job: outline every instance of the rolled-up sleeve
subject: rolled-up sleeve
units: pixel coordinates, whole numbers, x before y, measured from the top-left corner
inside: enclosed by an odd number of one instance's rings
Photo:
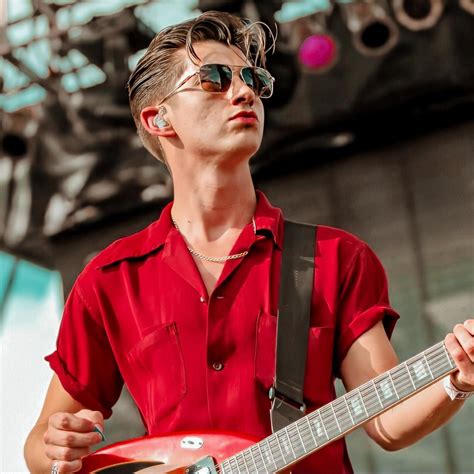
[[[381,320],[387,334],[390,338],[399,315],[390,305],[387,280],[383,266],[373,251],[364,243],[358,250],[352,259],[341,285],[338,314],[336,353],[336,367],[338,372],[342,362],[352,344],[364,333]]]
[[[77,281],[66,302],[57,340],[56,350],[45,358],[57,375],[64,389],[76,400],[87,408],[100,411],[107,418],[112,414],[112,407],[116,402],[119,396],[123,385],[123,381],[96,305],[91,301],[87,301],[81,289],[79,281]]]

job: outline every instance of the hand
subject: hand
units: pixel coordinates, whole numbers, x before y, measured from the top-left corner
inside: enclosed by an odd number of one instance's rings
[[[468,392],[474,390],[474,319],[469,319],[462,324],[458,324],[454,327],[453,332],[448,334],[445,338],[445,345],[459,370],[451,375],[451,379],[454,386],[460,390]]]
[[[102,441],[102,435],[95,430],[96,425],[103,432],[104,419],[101,413],[97,411],[93,411],[84,409],[74,414],[68,413],[56,413],[49,418],[48,427],[44,435],[45,453],[52,461],[51,465],[57,464],[57,472],[62,473],[75,472],[81,469],[82,465],[81,458],[90,453],[90,447]]]

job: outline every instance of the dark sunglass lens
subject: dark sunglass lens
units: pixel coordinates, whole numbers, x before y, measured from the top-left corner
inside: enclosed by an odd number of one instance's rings
[[[201,86],[203,90],[210,92],[224,92],[229,89],[232,79],[232,70],[226,66],[222,65],[214,64],[209,64],[201,66],[200,71],[200,76]]]
[[[246,67],[242,69],[241,73],[243,81],[260,97],[265,98],[270,96],[272,91],[272,82],[268,72],[262,68],[254,67]]]

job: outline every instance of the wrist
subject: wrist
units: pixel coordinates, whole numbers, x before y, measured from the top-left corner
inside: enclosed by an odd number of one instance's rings
[[[447,375],[443,380],[443,386],[446,392],[451,399],[452,400],[459,399],[464,400],[474,395],[474,390],[463,390],[456,385],[453,381],[452,375]]]
[[[450,378],[451,382],[455,389],[465,392],[472,392],[474,391],[474,387],[471,385],[467,385],[458,379],[460,374],[459,371],[457,371],[450,374]]]

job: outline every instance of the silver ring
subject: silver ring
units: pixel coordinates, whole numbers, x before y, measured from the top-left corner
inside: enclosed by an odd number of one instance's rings
[[[51,474],[59,474],[59,466],[57,461],[54,461],[51,468]]]

